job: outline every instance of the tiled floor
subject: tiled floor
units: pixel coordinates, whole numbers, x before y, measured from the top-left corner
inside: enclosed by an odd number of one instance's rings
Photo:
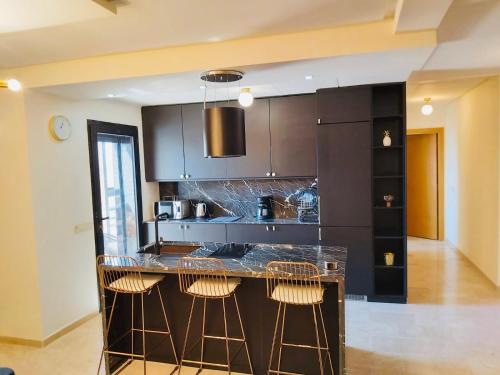
[[[348,374],[362,374],[447,375],[458,374],[479,375],[500,374],[500,293],[477,269],[450,247],[441,242],[416,239],[410,239],[409,244],[409,305],[382,304],[348,301],[346,314],[347,322],[347,351]],[[96,318],[43,349],[39,349],[10,345],[0,345],[0,365],[7,365],[16,369],[16,375],[64,375],[95,374],[101,343],[100,321]],[[168,374],[163,365],[150,364],[148,374]],[[122,375],[141,374],[142,368],[139,363],[129,367]],[[190,370],[182,374],[196,373]]]

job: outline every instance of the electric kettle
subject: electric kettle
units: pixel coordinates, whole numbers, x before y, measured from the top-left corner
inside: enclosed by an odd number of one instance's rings
[[[198,203],[197,202],[196,209],[196,217],[198,218],[202,218],[206,216],[207,210],[206,204],[202,202]]]

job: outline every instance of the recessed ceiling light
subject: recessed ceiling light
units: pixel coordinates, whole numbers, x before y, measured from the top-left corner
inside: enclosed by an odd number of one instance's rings
[[[428,98],[424,98],[424,104],[421,108],[421,113],[426,116],[428,116],[432,114],[433,112],[433,107],[431,103],[431,98],[427,97]]]
[[[303,78],[305,78],[305,80],[312,80],[313,78],[313,76],[311,75],[307,75]]]
[[[110,98],[114,98],[115,96],[115,94],[107,94],[107,97]]]

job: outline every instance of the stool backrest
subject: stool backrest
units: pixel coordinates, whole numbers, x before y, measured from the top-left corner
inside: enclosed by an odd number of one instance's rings
[[[100,288],[122,293],[136,293],[139,291],[146,289],[137,261],[134,258],[127,256],[98,255],[97,260],[97,266]]]
[[[322,302],[322,293],[319,293],[322,289],[320,278],[320,273],[319,269],[316,265],[306,262],[271,261],[266,266],[266,275],[267,297],[271,299],[286,300],[293,304],[306,304]],[[321,300],[316,299],[320,295]]]
[[[211,296],[222,296],[229,295],[229,287],[227,277],[227,270],[222,260],[214,258],[190,257],[183,257],[178,260],[177,266],[178,270],[179,284],[181,292],[195,296],[202,296],[206,297]],[[196,281],[204,281],[198,284],[196,289],[190,288]]]

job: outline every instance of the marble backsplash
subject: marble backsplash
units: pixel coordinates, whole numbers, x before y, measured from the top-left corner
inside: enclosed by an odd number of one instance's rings
[[[256,216],[257,197],[270,194],[273,198],[273,204],[274,218],[297,218],[297,207],[296,196],[301,190],[310,186],[315,180],[311,178],[295,179],[258,180],[254,179],[206,181],[184,181],[176,183],[166,182],[160,184],[160,198],[176,195],[181,199],[190,199],[194,205],[199,201],[206,202],[210,216],[240,216],[248,218],[252,218]]]

